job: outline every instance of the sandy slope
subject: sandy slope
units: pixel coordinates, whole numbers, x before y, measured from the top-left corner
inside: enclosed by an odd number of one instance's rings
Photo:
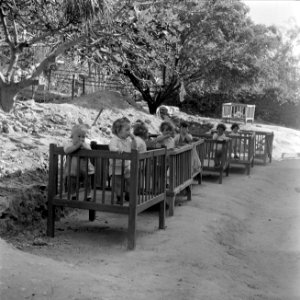
[[[42,247],[32,246],[30,241],[23,247],[24,253],[1,241],[1,300],[34,299],[159,299],[263,300],[300,299],[300,232],[300,184],[299,180],[300,162],[289,160],[266,166],[255,166],[250,177],[237,169],[219,186],[215,177],[207,177],[201,186],[193,187],[193,202],[181,202],[181,207],[176,207],[175,216],[167,219],[167,230],[157,231],[158,220],[155,213],[145,213],[139,216],[138,225],[137,248],[129,253],[126,249],[126,217],[117,215],[98,213],[95,223],[88,223],[86,213],[75,214],[57,224],[56,238],[49,240],[49,245]]]

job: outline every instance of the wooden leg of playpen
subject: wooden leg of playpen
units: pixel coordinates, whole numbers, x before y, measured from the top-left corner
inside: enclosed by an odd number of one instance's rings
[[[202,184],[202,172],[197,175],[198,184]]]
[[[247,170],[247,175],[250,175],[250,164],[247,164],[246,168]]]
[[[229,164],[226,169],[226,176],[228,177],[229,176],[229,172],[230,166]]]
[[[132,208],[133,205],[130,205],[129,211],[128,228],[128,250],[132,250],[135,248],[136,240],[136,221],[137,217],[136,208]]]
[[[191,186],[189,186],[186,188],[187,194],[187,201],[191,201],[192,199],[192,195]]]
[[[89,210],[89,221],[91,221],[91,222],[95,220],[96,216],[96,211],[94,210]]]
[[[159,229],[165,229],[165,224],[166,208],[165,201],[161,201],[159,205]]]
[[[223,170],[222,167],[220,172],[219,179],[219,184],[222,184],[223,172]]]
[[[47,227],[47,236],[54,237],[55,227],[55,206],[51,205],[53,204],[48,204],[48,210]]]
[[[167,203],[169,206],[168,214],[169,216],[173,216],[174,214],[175,197],[175,196],[176,195],[171,195],[173,196],[167,196]]]

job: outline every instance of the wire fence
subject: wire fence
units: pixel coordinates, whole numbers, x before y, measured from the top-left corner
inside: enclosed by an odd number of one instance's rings
[[[134,95],[134,89],[131,84],[120,77],[115,76],[111,75],[107,75],[92,73],[88,75],[83,74],[78,72],[63,70],[52,70],[38,82],[37,82],[35,86],[32,86],[32,98],[35,98],[42,93],[43,94],[54,92],[59,93],[72,98],[92,93],[103,90],[115,91],[119,92],[123,94],[129,94]]]

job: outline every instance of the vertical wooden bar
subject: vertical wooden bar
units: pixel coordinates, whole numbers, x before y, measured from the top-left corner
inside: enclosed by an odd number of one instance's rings
[[[114,157],[113,161],[112,172],[112,180],[111,195],[111,204],[114,204],[114,197],[116,184],[115,183],[115,175],[116,177],[115,170],[116,164],[116,160]]]
[[[84,182],[84,201],[87,201],[88,184],[89,179],[88,176],[89,176],[88,173],[88,161],[89,161],[88,157],[86,157],[84,158],[85,166]]]
[[[130,179],[131,177],[130,192],[129,212],[128,221],[128,249],[132,251],[135,247],[136,243],[136,230],[137,208],[137,199],[138,185],[137,187],[138,181],[138,161],[139,159],[137,150],[132,150],[131,155],[131,174]]]
[[[108,175],[107,172],[107,167],[109,160],[104,158],[101,158],[103,168],[104,169],[99,171],[104,173],[102,173],[102,199],[101,201],[103,205],[105,202],[106,183],[107,179],[108,179],[107,176]]]
[[[64,155],[60,155],[60,185],[59,189],[60,199],[62,199],[63,187],[63,182],[64,176],[63,172],[64,174],[63,170],[64,166],[63,168],[63,159]]]
[[[71,92],[71,98],[74,99],[75,87],[75,74],[73,74],[72,77]]]
[[[56,160],[54,152],[56,148],[56,145],[52,144],[50,144],[49,151],[50,152],[49,157],[49,162],[48,193],[48,197],[47,206],[48,210],[47,223],[47,235],[51,237],[54,237],[55,227],[55,206],[53,205],[53,201],[55,186],[55,176],[57,165],[55,164]]]
[[[97,192],[97,183],[98,171],[99,173],[98,168],[98,158],[99,157],[95,158],[94,170],[93,185],[93,202],[96,202]],[[101,167],[100,165],[100,169],[101,171]]]
[[[124,205],[124,194],[125,178],[125,161],[126,160],[122,159],[121,166],[121,184],[120,201],[121,205]]]
[[[76,178],[76,199],[78,202],[79,198],[79,194],[80,180],[80,157],[78,156],[76,157],[77,161],[77,165]]]
[[[160,181],[162,181],[163,190],[161,191],[165,194],[164,195],[163,201],[160,202],[159,207],[159,229],[165,229],[165,225],[166,209],[166,153],[167,153],[165,149],[165,153],[162,155],[160,155],[163,161],[163,171],[162,178],[160,178]],[[156,187],[156,184],[155,185]]]
[[[71,190],[71,174],[70,176],[71,169],[72,157],[68,155],[66,155],[66,159],[68,162],[68,169],[67,184],[67,200],[70,200]]]

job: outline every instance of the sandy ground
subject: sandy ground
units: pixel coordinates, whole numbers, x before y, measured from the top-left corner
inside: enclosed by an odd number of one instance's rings
[[[44,246],[34,246],[29,242],[19,246],[23,251],[1,240],[1,262],[0,277],[1,300],[38,299],[76,299],[80,300],[103,299],[151,299],[260,300],[283,300],[300,299],[300,183],[299,179],[300,161],[288,160],[265,166],[255,166],[250,176],[245,175],[240,169],[233,170],[220,186],[215,177],[206,177],[202,185],[193,187],[193,200],[189,202],[182,201],[176,209],[174,217],[167,218],[166,222],[167,226],[166,230],[158,230],[158,218],[156,212],[145,212],[138,217],[137,247],[135,251],[126,251],[126,217],[112,214],[98,213],[96,221],[89,224],[86,212],[75,212],[67,218],[57,222],[55,239],[43,239],[49,243]]]

